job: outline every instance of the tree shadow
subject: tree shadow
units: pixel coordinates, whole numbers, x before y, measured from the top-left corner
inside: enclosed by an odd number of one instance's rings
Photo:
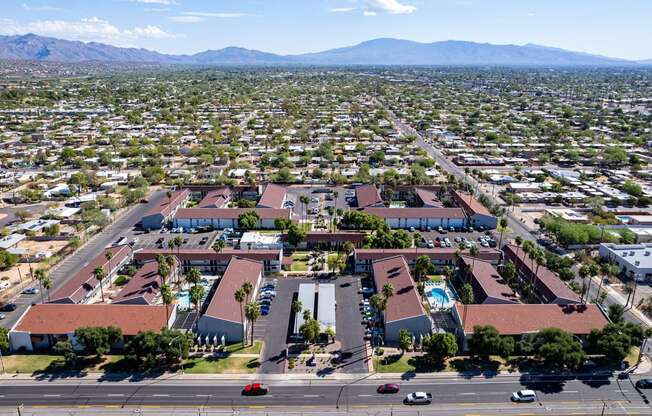
[[[470,378],[480,376],[487,378],[493,378],[499,373],[501,362],[496,360],[484,360],[477,358],[464,357],[466,358],[455,358],[449,361],[449,365],[456,371],[466,378]]]

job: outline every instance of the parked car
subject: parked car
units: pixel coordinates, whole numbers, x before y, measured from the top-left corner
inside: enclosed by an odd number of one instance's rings
[[[407,395],[404,401],[407,404],[432,404],[432,394],[424,392],[414,392]]]
[[[373,293],[373,289],[372,289],[368,287],[361,287],[361,288],[358,292],[358,293],[363,294],[369,294]]]
[[[636,382],[635,384],[637,388],[642,389],[648,389],[652,388],[652,378],[644,378],[646,379],[641,379]]]
[[[377,388],[377,392],[380,394],[392,394],[397,393],[401,390],[400,389],[398,384],[390,383],[385,384],[381,385]]]
[[[4,314],[0,314],[0,320],[2,320],[6,318],[6,315]]]
[[[1,306],[0,307],[0,312],[11,312],[16,310],[17,309],[17,305],[13,303],[8,303]]]
[[[260,311],[261,315],[264,316],[268,315],[270,310],[270,308],[265,306],[261,306]]]
[[[267,385],[259,383],[254,383],[250,384],[247,384],[242,391],[242,394],[245,395],[253,396],[260,395],[266,395],[269,391],[269,389]]]
[[[33,295],[39,293],[39,289],[34,287],[29,287],[31,288],[27,288],[22,291],[23,294]]]
[[[140,203],[146,204],[150,202],[149,201],[147,198],[142,198],[141,200],[140,198]]]
[[[511,400],[514,402],[532,402],[536,400],[536,393],[532,390],[520,390],[520,391],[512,393]]]

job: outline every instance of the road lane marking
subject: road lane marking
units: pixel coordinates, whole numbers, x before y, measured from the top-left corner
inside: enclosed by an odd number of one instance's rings
[[[303,397],[306,398],[316,398],[320,397],[319,395],[309,394],[304,394]]]
[[[107,396],[112,397],[122,397],[125,395],[123,394],[107,394]]]
[[[464,393],[460,393],[457,395],[476,395],[476,393],[474,392],[468,392]]]
[[[152,397],[169,397],[169,394],[152,394]]]
[[[578,391],[563,391],[560,393],[578,393]]]
[[[44,394],[43,397],[59,397],[62,395],[58,394]]]
[[[372,395],[370,394],[359,394],[358,397],[372,397]]]

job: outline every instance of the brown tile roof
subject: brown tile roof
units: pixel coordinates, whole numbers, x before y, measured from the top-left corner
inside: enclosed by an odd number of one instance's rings
[[[312,231],[306,233],[304,241],[309,242],[341,242],[350,241],[354,244],[363,241],[368,234],[364,232],[346,231],[337,231],[333,232],[323,231]],[[283,234],[283,239],[287,240],[287,234]]]
[[[233,257],[220,280],[217,288],[206,310],[205,315],[219,319],[230,321],[238,323],[242,323],[241,305],[235,300],[234,293],[247,281],[251,283],[255,290],[258,284],[257,278],[263,274],[263,263],[256,261],[238,257]],[[255,293],[251,293],[250,299],[255,299]]]
[[[187,189],[181,189],[183,190],[174,191],[169,199],[166,196],[161,199],[158,204],[148,210],[144,216],[154,215],[157,214],[162,214],[165,218],[175,209],[187,199],[190,195],[190,191]]]
[[[222,188],[220,189],[214,190],[207,193],[205,197],[199,202],[197,206],[201,208],[220,208],[224,206],[227,201],[231,196],[232,192],[229,188]]]
[[[415,188],[415,192],[424,205],[427,205],[433,207],[443,207],[442,203],[437,197],[437,195],[433,192],[425,189],[419,188]]]
[[[370,207],[365,209],[362,211],[384,218],[441,218],[462,219],[466,218],[462,210],[458,208],[398,208]]]
[[[286,193],[286,189],[285,187],[273,184],[268,184],[262,194],[258,202],[257,207],[262,208],[272,208],[281,209],[285,198]]]
[[[381,203],[383,202],[378,190],[375,185],[361,185],[355,189],[357,204],[358,207],[362,208]]]
[[[538,267],[538,273],[533,287],[548,304],[554,302],[558,303],[562,302],[567,303],[580,303],[578,295],[569,288],[564,282],[545,266],[542,265]],[[516,246],[511,244],[506,244],[503,249],[507,258],[513,261],[518,269],[529,278],[534,275],[537,270],[536,261],[533,269],[532,262],[524,251]]]
[[[394,295],[388,299],[384,315],[386,322],[392,322],[426,314],[421,302],[421,299],[416,289],[416,286],[410,274],[409,269],[403,256],[395,256],[372,262],[373,274],[376,288],[380,293],[384,284],[389,283],[394,287]]]
[[[158,262],[149,262],[144,264],[112,300],[112,303],[120,303],[134,300],[135,299],[142,298],[147,304],[151,304],[160,292],[161,277],[158,273]]]
[[[79,327],[100,327],[115,326],[121,328],[123,335],[135,335],[139,332],[149,330],[157,332],[166,326],[166,306],[121,305],[114,304],[38,304],[30,307],[17,323],[13,330],[35,334],[65,334],[74,332]]]
[[[492,214],[488,211],[486,207],[475,198],[468,193],[457,190],[454,191],[455,200],[461,207],[471,215],[477,214],[481,215],[492,216]]]
[[[112,269],[130,255],[131,250],[129,246],[125,245],[121,246],[111,247],[106,249],[84,266],[71,278],[61,287],[51,294],[51,302],[60,302],[79,303],[86,295],[92,291],[99,285],[99,281],[94,277],[93,272],[95,268],[99,266],[103,268],[108,276],[109,270],[109,261],[106,260],[105,253],[109,252],[113,253],[113,257],[110,262]]]
[[[404,256],[408,262],[412,262],[422,255],[426,255],[434,260],[453,260],[458,249],[454,248],[434,248],[430,249],[426,248],[409,248],[407,249],[354,249],[355,257],[359,260],[374,260],[381,259],[398,255]],[[482,260],[493,261],[499,260],[501,255],[500,251],[493,249],[481,249],[477,258]],[[468,251],[464,251],[460,253],[468,253]]]
[[[464,306],[457,302],[455,307],[459,315],[464,321],[464,332],[471,335],[474,325],[492,325],[503,335],[519,335],[529,333],[534,333],[546,328],[555,327],[576,335],[587,335],[591,330],[601,328],[608,323],[605,316],[595,304],[579,305],[525,304],[500,304],[468,305]]]
[[[275,260],[279,258],[280,250],[266,249],[261,249],[243,250],[239,249],[225,248],[218,253],[211,249],[180,248],[177,252],[176,248],[172,253],[169,249],[146,248],[146,249],[139,250],[134,253],[134,258],[139,261],[145,261],[154,260],[157,254],[171,254],[179,257],[180,261],[189,260],[206,260],[229,261],[231,257],[236,256],[260,261],[267,260]]]
[[[202,219],[206,218],[227,219],[237,219],[241,213],[248,211],[254,211],[263,219],[290,218],[290,209],[260,208],[256,208],[252,209],[248,208],[180,208],[176,214],[176,218],[183,219]]]
[[[483,303],[487,298],[491,298],[506,302],[518,302],[518,298],[514,292],[504,281],[496,269],[488,262],[487,262],[462,255],[461,259],[467,268],[472,267],[472,275],[474,292],[477,292],[476,299],[473,300],[477,303]]]

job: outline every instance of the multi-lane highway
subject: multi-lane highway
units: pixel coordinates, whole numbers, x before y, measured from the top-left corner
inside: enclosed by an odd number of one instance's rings
[[[211,380],[176,377],[171,379],[106,381],[84,379],[76,380],[71,379],[42,381],[0,379],[0,413],[21,404],[31,409],[60,408],[72,409],[109,408],[176,408],[199,407],[207,409],[243,409],[263,411],[311,409],[319,413],[365,409],[375,414],[392,409],[399,412],[408,408],[401,402],[406,394],[415,390],[433,393],[433,405],[418,407],[422,414],[522,414],[599,414],[604,406],[607,414],[652,414],[652,410],[630,380],[618,380],[604,376],[589,376],[563,380],[554,376],[543,377],[502,375],[494,377],[444,377],[409,379],[381,379],[374,376],[359,379],[333,380],[297,380],[276,378],[269,381],[270,392],[267,396],[247,397],[241,395],[242,386],[248,381]],[[511,392],[526,388],[534,389],[538,396],[536,402],[527,404],[510,403]],[[376,394],[377,385],[385,382],[400,383],[401,393],[392,395]]]

